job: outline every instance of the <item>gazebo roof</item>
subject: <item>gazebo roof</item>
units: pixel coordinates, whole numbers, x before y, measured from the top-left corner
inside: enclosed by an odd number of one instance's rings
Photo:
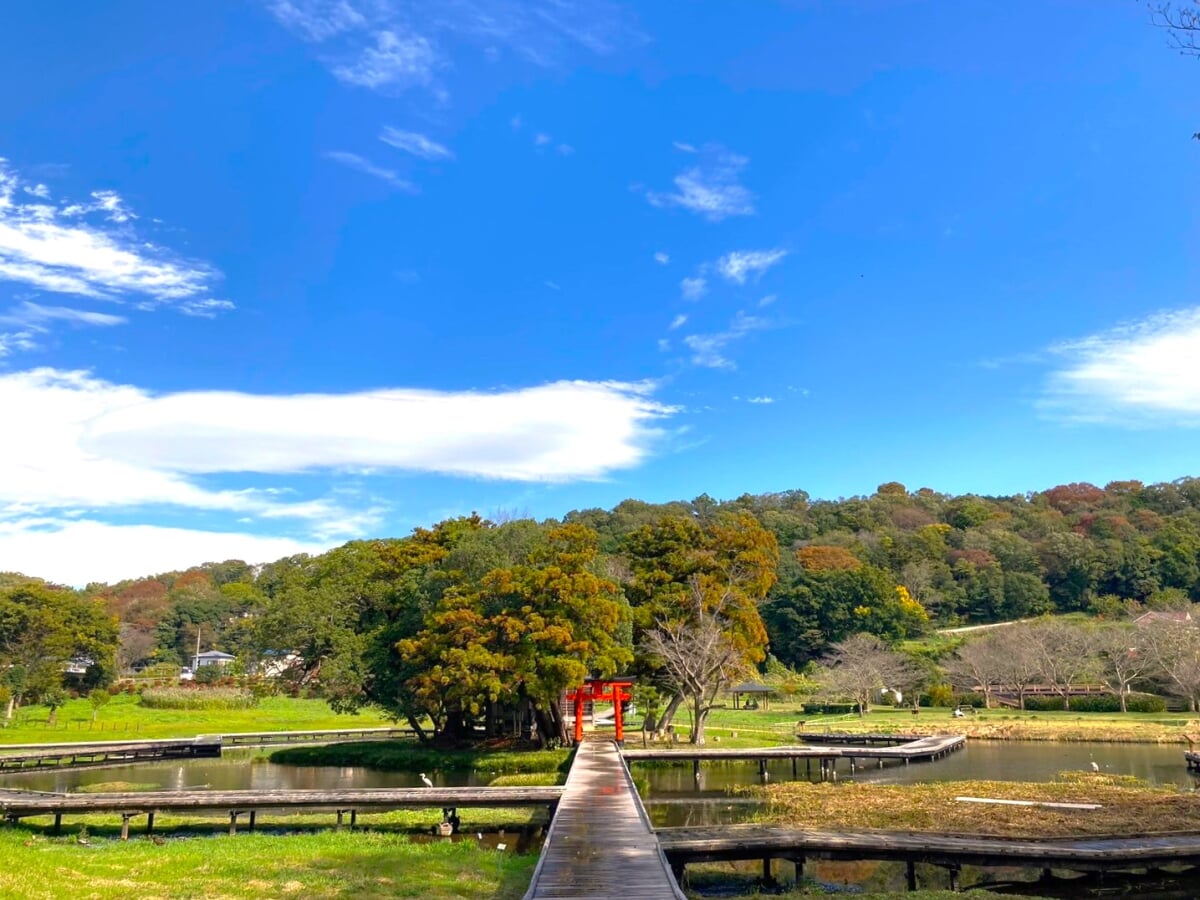
[[[759,693],[763,694],[775,692],[775,688],[760,683],[750,682],[745,682],[730,689],[732,693]]]

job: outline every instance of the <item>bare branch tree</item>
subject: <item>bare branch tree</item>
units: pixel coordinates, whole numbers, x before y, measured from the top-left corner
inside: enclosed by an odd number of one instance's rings
[[[990,631],[960,647],[956,655],[947,665],[947,672],[953,685],[961,691],[972,692],[978,691],[983,694],[985,708],[992,708],[994,688],[1003,681],[1008,665],[1008,646],[1000,631]]]
[[[1042,676],[1040,660],[1034,648],[1030,633],[1031,625],[1027,623],[1023,623],[992,632],[999,638],[1002,652],[1002,663],[998,673],[1001,682],[1007,689],[1016,694],[1019,708],[1024,710],[1026,697],[1030,687],[1040,682]]]
[[[1185,55],[1200,56],[1200,4],[1194,1],[1191,5],[1163,2],[1148,3],[1152,24],[1167,31],[1169,41],[1171,45]]]
[[[1139,626],[1138,631],[1147,652],[1153,660],[1158,674],[1163,678],[1168,691],[1186,700],[1190,711],[1195,712],[1200,704],[1200,624],[1190,619],[1165,617],[1152,619]]]
[[[1059,619],[1048,619],[1029,624],[1026,633],[1029,639],[1029,646],[1035,655],[1042,680],[1062,698],[1064,710],[1070,710],[1070,697],[1073,688],[1099,675],[1092,630],[1075,623]]]
[[[825,658],[819,677],[826,692],[832,695],[851,698],[857,707],[860,716],[865,715],[872,699],[885,689],[908,691],[918,686],[924,678],[924,673],[907,657],[891,650],[878,638],[861,632],[833,645],[831,653]]]
[[[1119,696],[1121,712],[1127,712],[1127,699],[1133,684],[1151,671],[1155,663],[1153,656],[1142,647],[1142,635],[1126,625],[1110,625],[1097,630],[1095,637],[1095,645],[1101,666],[1099,672],[1106,685]]]
[[[644,637],[643,648],[648,655],[658,660],[664,668],[669,687],[690,700],[692,708],[692,726],[689,739],[692,744],[702,745],[705,741],[704,730],[707,718],[718,696],[731,682],[749,672],[744,653],[723,625],[721,601],[705,610],[704,593],[698,580],[694,579],[691,588],[695,608],[691,617],[683,621],[663,622]]]

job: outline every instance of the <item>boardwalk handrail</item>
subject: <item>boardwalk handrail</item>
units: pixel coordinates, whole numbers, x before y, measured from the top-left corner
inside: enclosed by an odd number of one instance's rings
[[[867,859],[931,863],[947,867],[966,865],[1050,867],[1087,871],[1181,863],[1200,864],[1200,835],[1167,835],[1130,838],[1026,839],[905,832],[804,830],[786,827],[733,825],[708,828],[663,828],[657,833],[664,852],[674,864],[720,860],[812,857],[851,860]]]
[[[752,748],[727,748],[699,747],[683,749],[625,749],[622,754],[627,761],[670,761],[760,759],[835,759],[839,758],[916,760],[934,758],[963,747],[967,741],[964,735],[942,735],[925,737],[894,746],[845,746],[793,745]]]

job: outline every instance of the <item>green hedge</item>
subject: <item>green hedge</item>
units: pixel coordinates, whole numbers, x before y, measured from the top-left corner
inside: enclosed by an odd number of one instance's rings
[[[1110,713],[1120,711],[1120,698],[1113,694],[1078,696],[1071,699],[1070,712],[1087,712]],[[1138,693],[1129,695],[1127,699],[1127,711],[1134,712],[1156,713],[1165,711],[1166,705],[1163,698],[1149,694]],[[1025,704],[1026,711],[1064,711],[1064,703],[1062,697],[1048,697],[1041,696],[1027,698]]]
[[[802,708],[805,715],[839,714],[847,714],[857,712],[857,705],[850,703],[805,703]]]
[[[515,751],[463,750],[442,750],[416,744],[412,742],[373,741],[340,743],[321,746],[292,747],[275,751],[269,756],[272,763],[307,766],[360,766],[385,771],[474,771],[509,774],[540,772],[567,772],[573,751],[568,749]]]

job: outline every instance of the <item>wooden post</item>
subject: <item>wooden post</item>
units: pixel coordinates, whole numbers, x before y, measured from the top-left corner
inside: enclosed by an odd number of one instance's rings
[[[53,829],[55,834],[61,834],[62,812],[55,812],[54,823]]]
[[[910,891],[917,891],[917,886],[915,868],[915,863],[910,860],[906,864],[907,889]]]
[[[122,826],[120,839],[123,841],[127,841],[129,836],[130,820],[134,814],[131,813],[122,813]]]
[[[765,856],[762,860],[762,878],[763,884],[768,886],[774,884],[773,865],[773,858]]]
[[[352,832],[356,826],[357,816],[357,812],[355,808],[350,811],[350,828]]]
[[[795,871],[794,879],[797,885],[802,882],[805,862],[805,857],[801,855],[792,857],[792,861]]]
[[[574,739],[577,744],[581,743],[583,738],[583,710],[584,706],[583,695],[583,688],[581,687],[575,691],[575,698],[574,709],[575,713],[574,734]]]
[[[152,834],[155,820],[155,811],[152,810],[147,813],[146,835]]]
[[[698,757],[693,759],[693,768],[694,780],[697,785],[697,790],[700,780],[700,760]]]
[[[622,691],[618,685],[614,685],[612,689],[614,709],[614,717],[615,737],[618,744],[623,744],[624,740],[624,726],[621,705],[622,699]]]
[[[255,830],[256,824],[257,811],[252,809],[249,813],[249,831],[253,832]]]
[[[798,763],[797,759],[794,755],[791,760],[792,774],[793,781],[797,779],[797,771]]]
[[[336,818],[335,831],[340,831],[343,823],[343,810],[339,809],[336,812]]]
[[[767,768],[767,758],[763,758],[759,760],[759,774],[761,779],[765,781],[768,775]]]
[[[956,865],[952,865],[948,867],[950,886],[950,890],[953,892],[958,892],[959,888],[959,877],[960,867]]]
[[[230,811],[229,837],[233,837],[236,833],[236,828],[239,811]]]

